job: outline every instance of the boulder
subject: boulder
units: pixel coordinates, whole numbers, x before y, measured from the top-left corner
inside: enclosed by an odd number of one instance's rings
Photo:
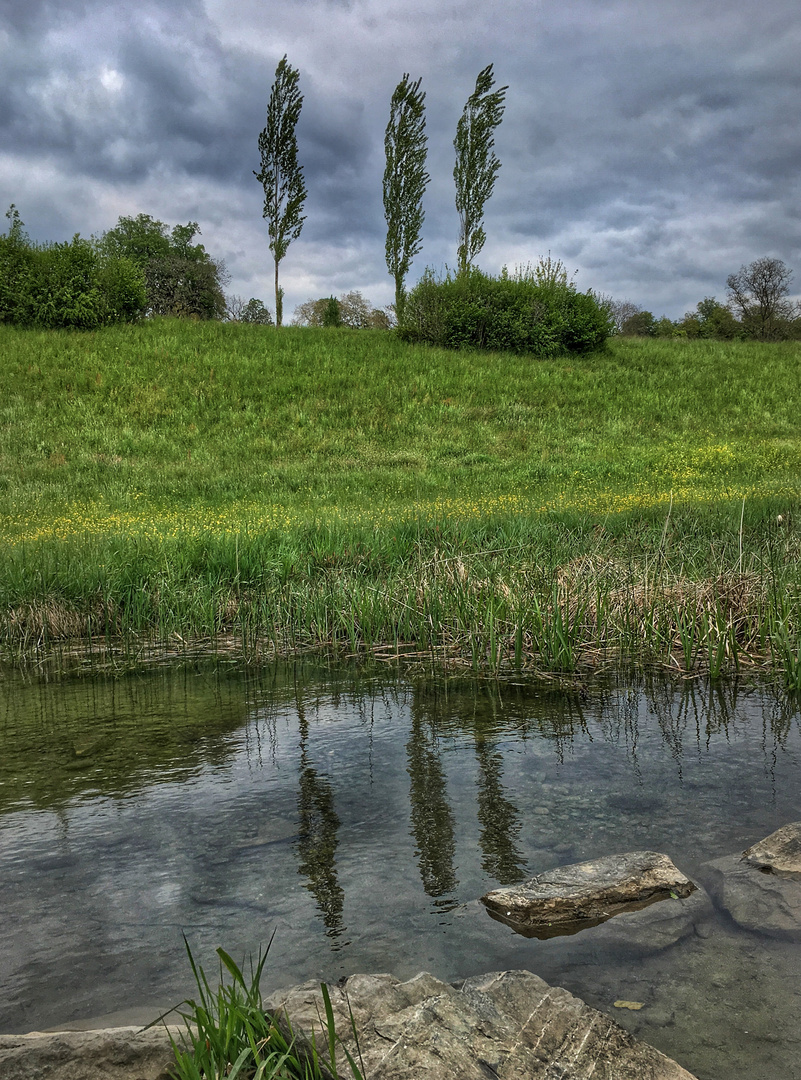
[[[424,973],[404,983],[389,975],[356,975],[329,990],[338,1033],[369,1080],[514,1080],[587,1080],[695,1080],[690,1073],[649,1045],[640,1041],[611,1019],[561,988],[554,988],[527,971],[509,971],[475,977],[450,985]],[[10,1080],[165,1080],[171,1045],[164,1029],[121,1028],[104,1031],[0,1036],[0,1077]],[[267,1007],[286,1015],[298,1035],[317,1039],[321,1053],[327,1053],[320,1020],[326,1014],[319,984],[310,983],[270,996]],[[340,1076],[351,1076],[345,1060],[340,1060]],[[358,1051],[351,1029],[351,1015],[359,1035]]]
[[[625,853],[556,868],[518,885],[491,891],[481,898],[491,915],[527,936],[546,937],[579,931],[627,911],[632,911],[655,902],[688,897],[697,887],[676,868],[667,855],[646,851]]]
[[[783,826],[769,836],[746,850],[743,854],[744,861],[759,870],[790,879],[801,879],[801,822],[795,822]]]
[[[692,1080],[692,1074],[565,990],[552,987],[528,971],[508,971],[475,977],[450,985],[424,973],[404,983],[388,975],[355,975],[330,991],[338,1031],[358,1063],[359,1059],[350,1030],[350,1013],[358,1030],[363,1074],[370,1080],[455,1080],[551,1080],[556,1077],[567,1080]],[[310,983],[270,999],[272,1008],[285,1010],[296,1029],[319,1033],[323,1002],[318,985]]]

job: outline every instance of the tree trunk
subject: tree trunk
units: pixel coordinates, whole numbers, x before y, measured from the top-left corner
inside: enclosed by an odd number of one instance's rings
[[[282,302],[283,298],[282,291],[279,287],[279,261],[276,257],[275,262],[275,317],[276,327],[282,327]]]
[[[403,318],[404,309],[406,296],[404,284],[404,280],[402,276],[395,276],[395,312],[397,325],[400,326]]]

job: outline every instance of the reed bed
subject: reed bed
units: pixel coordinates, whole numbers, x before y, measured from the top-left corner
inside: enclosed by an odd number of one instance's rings
[[[714,679],[746,670],[774,672],[792,689],[801,689],[801,537],[789,526],[738,514],[733,506],[728,534],[718,514],[673,511],[671,519],[592,521],[498,519],[470,529],[458,520],[409,524],[393,533],[329,528],[253,537],[207,536],[145,542],[120,536],[71,544],[46,541],[13,551],[0,582],[5,602],[0,619],[0,642],[7,657],[67,656],[78,642],[97,657],[149,658],[216,653],[251,661],[313,649],[398,663],[418,662],[488,671],[574,674],[617,663],[664,667],[682,676],[708,675]]]

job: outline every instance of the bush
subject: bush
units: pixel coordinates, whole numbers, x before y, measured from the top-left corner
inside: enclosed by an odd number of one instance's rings
[[[520,268],[512,276],[505,271],[496,279],[476,269],[438,279],[429,269],[408,296],[399,334],[404,340],[427,343],[453,349],[485,349],[546,357],[572,352],[587,352],[602,347],[612,331],[613,325],[608,308],[591,293],[579,293],[568,279],[563,265],[548,258],[533,267]]]
[[[96,242],[84,239],[76,234],[70,242],[38,245],[30,242],[16,209],[12,206],[6,215],[11,223],[8,234],[0,236],[0,321],[29,327],[93,329],[108,323],[135,320],[143,313],[146,301],[145,280],[143,273],[130,259],[101,251]]]
[[[27,276],[24,280],[21,301],[23,323],[49,329],[66,328],[94,329],[103,323],[104,302],[97,280],[97,256],[90,243],[76,235],[70,243],[57,243],[35,248]]]

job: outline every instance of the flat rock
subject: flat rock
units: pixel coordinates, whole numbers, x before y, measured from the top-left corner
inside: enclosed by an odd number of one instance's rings
[[[801,879],[801,822],[794,822],[784,826],[746,850],[741,857],[750,865],[757,869],[782,877]]]
[[[667,855],[646,851],[625,853],[556,868],[518,885],[491,891],[481,898],[490,913],[513,928],[530,936],[546,937],[566,933],[572,933],[648,904],[689,896],[697,887],[678,870]]]
[[[551,986],[527,971],[509,971],[478,976],[450,986],[425,973],[403,983],[389,975],[356,975],[330,991],[338,1031],[353,1055],[357,1055],[350,1029],[349,1008],[358,1030],[364,1075],[371,1080],[516,1080],[615,1080],[694,1080],[686,1070],[565,990]],[[319,1032],[323,1003],[318,985],[310,983],[271,998],[270,1007],[284,1009],[297,1030]]]
[[[329,990],[338,1033],[369,1080],[555,1080],[694,1080],[692,1074],[562,988],[551,987],[529,971],[509,971],[476,977],[451,985],[424,973],[404,983],[389,975],[356,975]],[[129,1027],[103,1031],[43,1033],[0,1037],[0,1077],[11,1080],[167,1080],[166,1070],[172,1055],[165,1029],[140,1030]],[[266,1007],[287,1015],[296,1034],[316,1039],[321,1053],[327,1052],[320,1019],[326,1014],[319,985],[316,981],[270,996]],[[360,1037],[357,1051],[351,1027],[351,1013]],[[340,1076],[352,1075],[344,1060],[340,1061]]]
[[[741,855],[731,855],[706,863],[701,869],[702,878],[716,904],[730,915],[734,921],[744,928],[771,936],[801,941],[801,879],[782,877],[770,872],[765,872]]]
[[[168,1034],[164,1028],[154,1028],[143,1031],[133,1026],[95,1031],[75,1031],[52,1033],[33,1033],[21,1035],[0,1035],[0,1076],[5,1080],[117,1080],[167,1080],[167,1066],[174,1059]]]

